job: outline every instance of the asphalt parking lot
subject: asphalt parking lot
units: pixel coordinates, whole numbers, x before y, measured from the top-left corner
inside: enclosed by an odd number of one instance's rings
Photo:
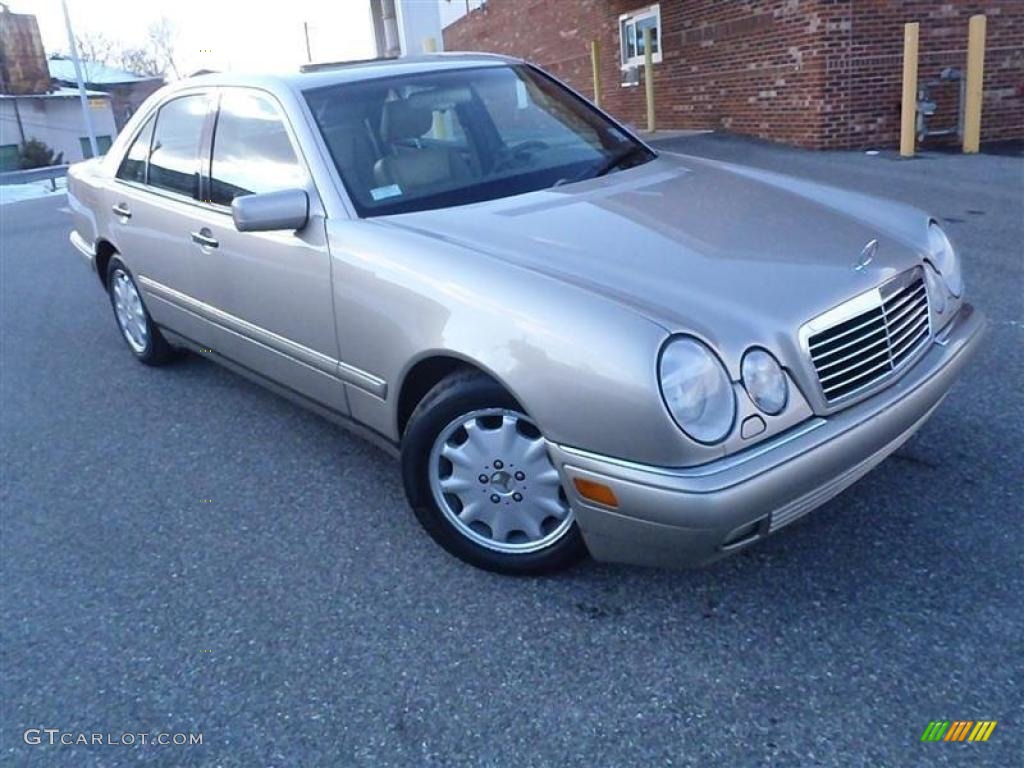
[[[942,218],[963,255],[968,295],[990,318],[989,336],[974,363],[926,428],[878,469],[825,507],[754,549],[701,571],[669,572],[588,563],[557,578],[515,579],[479,572],[449,557],[421,531],[405,504],[397,467],[384,454],[317,417],[193,355],[164,370],[139,366],[124,348],[103,293],[68,242],[64,196],[0,206],[0,426],[2,430],[0,645],[2,652],[0,763],[5,765],[320,766],[684,766],[803,766],[1018,765],[1024,746],[1024,492],[1024,245],[1024,160],[1020,156],[928,154],[910,162],[859,153],[809,153],[714,136],[697,136],[668,142],[675,149],[767,167],[913,203]],[[91,733],[202,732],[202,746],[34,746],[22,740],[29,727]],[[919,743],[926,725],[933,719],[999,721],[987,744]]]

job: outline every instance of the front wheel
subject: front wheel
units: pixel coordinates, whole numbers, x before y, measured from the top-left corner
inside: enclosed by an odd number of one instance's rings
[[[164,338],[146,310],[137,286],[126,266],[117,258],[112,258],[108,267],[107,278],[108,291],[117,324],[130,350],[137,359],[147,365],[160,365],[170,360],[173,356],[173,350]]]
[[[540,574],[565,568],[583,557],[586,550],[558,474],[549,457],[540,430],[501,386],[481,374],[461,373],[443,380],[427,395],[413,413],[403,441],[402,456],[406,493],[421,523],[436,541],[452,554],[479,568],[509,574]]]

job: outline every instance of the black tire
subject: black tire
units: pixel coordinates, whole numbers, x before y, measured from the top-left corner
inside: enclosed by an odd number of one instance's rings
[[[131,273],[121,260],[115,256],[111,258],[107,268],[106,285],[117,328],[128,348],[135,358],[146,365],[157,366],[165,364],[174,358],[175,351],[162,335],[158,327],[153,321],[142,300],[142,295]],[[138,349],[129,339],[128,332],[123,328],[117,312],[114,284],[123,273],[138,295],[145,321],[145,343]]]
[[[505,389],[492,379],[475,371],[453,373],[433,387],[417,406],[410,418],[402,442],[402,470],[406,495],[419,521],[436,542],[453,555],[474,566],[489,571],[513,575],[539,575],[562,570],[580,561],[587,554],[584,542],[576,521],[552,543],[537,551],[513,553],[495,551],[472,540],[452,523],[440,508],[431,489],[430,478],[430,457],[433,446],[445,428],[458,418],[476,411],[491,408],[503,408],[523,413],[523,409]]]

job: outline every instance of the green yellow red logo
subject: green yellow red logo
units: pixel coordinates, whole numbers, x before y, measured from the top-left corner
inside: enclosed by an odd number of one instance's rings
[[[966,741],[975,742],[988,741],[998,721],[931,721],[921,737],[920,741],[950,741],[961,742]]]

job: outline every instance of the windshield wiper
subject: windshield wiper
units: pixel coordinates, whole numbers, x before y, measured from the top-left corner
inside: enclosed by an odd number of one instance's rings
[[[633,144],[627,149],[619,152],[595,167],[589,167],[573,177],[560,179],[552,186],[560,186],[564,184],[577,182],[585,179],[601,177],[621,166],[626,162],[641,153],[647,154],[646,148],[638,144]]]
[[[593,173],[592,178],[600,177],[623,165],[627,161],[639,154],[647,154],[647,149],[638,144],[633,144],[630,148],[615,155],[610,158]]]

